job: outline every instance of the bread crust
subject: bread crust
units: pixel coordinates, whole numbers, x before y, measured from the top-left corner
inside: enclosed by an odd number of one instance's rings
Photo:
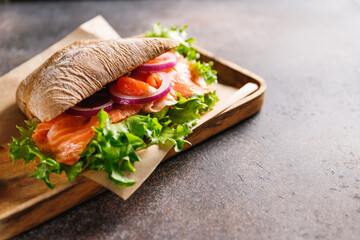
[[[159,38],[142,38],[132,39],[109,40],[93,40],[77,41],[52,55],[48,60],[23,80],[20,84],[16,92],[17,103],[21,110],[30,120],[37,121],[48,121],[54,118],[101,89],[107,84],[139,66],[153,59],[178,45],[178,42],[172,40]]]

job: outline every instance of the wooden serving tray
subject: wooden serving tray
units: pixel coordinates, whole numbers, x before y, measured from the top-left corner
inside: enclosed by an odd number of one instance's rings
[[[57,187],[54,189],[49,189],[44,183],[28,176],[34,172],[35,164],[31,163],[23,166],[20,160],[12,164],[12,160],[8,155],[8,150],[0,146],[0,239],[10,238],[43,222],[89,199],[105,191],[105,188],[91,180],[82,176],[78,177],[75,181],[69,183],[65,176],[53,176],[52,181]],[[214,67],[218,72],[219,83],[239,88],[250,82],[258,85],[258,89],[246,97],[237,102],[231,109],[204,123],[194,130],[192,134],[188,136],[187,140],[191,142],[193,146],[247,118],[259,111],[263,104],[266,87],[266,83],[262,78],[235,64],[225,60],[215,57],[210,53],[200,48],[197,48],[201,56],[201,61],[214,61]],[[175,151],[172,150],[166,155],[165,160],[175,155]],[[184,149],[192,147],[188,144]]]

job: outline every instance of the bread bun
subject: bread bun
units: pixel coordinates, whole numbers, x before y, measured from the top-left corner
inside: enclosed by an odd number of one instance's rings
[[[139,66],[153,59],[178,45],[178,42],[172,40],[159,38],[138,38],[136,39],[102,40],[93,40],[77,41],[52,55],[49,59],[22,81],[17,90],[16,96],[18,105],[24,114],[31,120],[44,122],[51,120],[91,95],[100,90],[107,84]]]

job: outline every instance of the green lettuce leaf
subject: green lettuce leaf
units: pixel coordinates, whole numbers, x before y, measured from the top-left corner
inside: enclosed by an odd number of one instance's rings
[[[175,151],[179,151],[183,148],[185,143],[190,143],[184,139],[192,132],[191,127],[196,126],[196,120],[200,119],[200,115],[202,112],[210,110],[212,107],[218,100],[216,96],[215,91],[214,91],[204,95],[195,95],[187,99],[178,94],[178,103],[171,107],[166,109],[166,114],[160,121],[163,127],[160,134],[150,139],[152,144],[160,143],[164,144],[168,141],[172,142],[175,147]]]
[[[194,66],[199,74],[199,75],[203,76],[204,79],[207,85],[209,85],[215,82],[216,84],[217,80],[217,71],[212,69],[213,63],[214,62],[205,63],[207,62],[200,63],[202,62],[198,61],[192,66]]]
[[[140,160],[135,151],[139,148],[147,146],[142,137],[147,134],[147,128],[153,126],[151,121],[147,121],[138,115],[129,118],[129,119],[116,124],[111,124],[107,113],[103,110],[98,113],[99,127],[94,127],[94,129],[97,133],[83,153],[80,154],[81,158],[87,161],[87,166],[92,170],[98,171],[102,170],[108,173],[108,178],[115,184],[121,187],[131,186],[137,182],[128,178],[122,173],[126,171],[135,172],[132,163]]]
[[[145,35],[145,37],[149,37],[166,38],[175,40],[179,42],[180,42],[180,44],[176,49],[176,51],[185,56],[189,61],[193,60],[197,60],[200,56],[200,55],[197,51],[191,44],[196,42],[195,39],[191,38],[187,38],[187,34],[184,30],[188,27],[186,25],[181,28],[179,28],[175,26],[170,28],[170,29],[163,26],[159,23],[153,25],[153,30],[151,31],[147,31]]]
[[[21,136],[18,138],[13,138],[13,142],[9,144],[10,146],[9,156],[13,158],[13,161],[24,159],[24,165],[31,161],[35,161],[35,157],[38,157],[40,161],[36,166],[36,172],[30,176],[36,178],[39,180],[43,180],[50,188],[54,188],[54,184],[51,183],[49,178],[51,173],[61,174],[64,170],[66,174],[69,181],[71,181],[75,179],[77,175],[81,173],[84,169],[84,164],[81,160],[75,164],[71,166],[64,164],[58,162],[52,158],[50,153],[46,153],[37,148],[34,141],[31,138],[32,135],[37,125],[36,123],[29,121],[25,121],[27,127],[16,127],[19,129]]]

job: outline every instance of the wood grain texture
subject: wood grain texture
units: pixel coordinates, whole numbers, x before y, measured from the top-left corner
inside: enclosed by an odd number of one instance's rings
[[[65,176],[53,176],[52,180],[58,187],[52,190],[47,188],[43,183],[28,177],[35,167],[34,164],[23,165],[19,162],[12,165],[11,158],[8,158],[7,149],[2,148],[0,151],[0,175],[3,176],[0,182],[0,239],[5,239],[11,237],[39,224],[105,191],[106,189],[94,182],[84,177],[80,177],[75,181],[68,183]],[[237,103],[235,107],[214,118],[197,128],[187,139],[191,142],[193,146],[247,118],[259,111],[263,105],[266,87],[265,81],[256,75],[228,61],[214,57],[212,54],[198,47],[202,61],[214,61],[214,68],[218,71],[219,81],[220,83],[240,88],[240,87],[249,82],[255,83],[259,86],[258,90],[254,92]],[[175,151],[172,150],[165,156],[165,160],[175,155]],[[184,149],[192,147],[188,145]]]

